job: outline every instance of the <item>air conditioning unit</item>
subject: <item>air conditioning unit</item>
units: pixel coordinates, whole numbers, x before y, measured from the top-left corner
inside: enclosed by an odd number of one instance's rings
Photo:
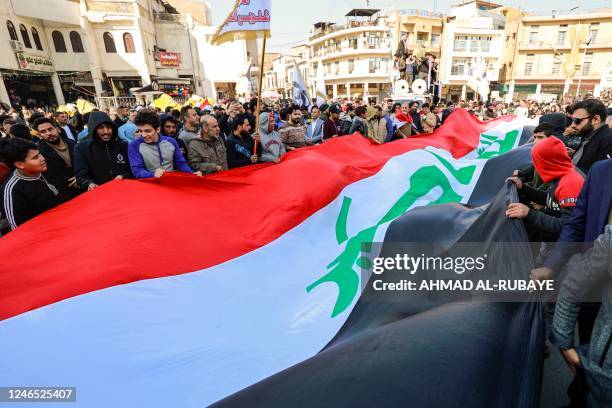
[[[18,40],[12,40],[10,41],[13,51],[18,52],[24,51],[23,50],[23,44]]]

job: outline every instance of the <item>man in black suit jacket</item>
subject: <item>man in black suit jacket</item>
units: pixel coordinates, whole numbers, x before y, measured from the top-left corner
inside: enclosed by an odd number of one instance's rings
[[[612,158],[612,131],[605,122],[607,117],[607,110],[605,106],[601,101],[594,99],[586,99],[586,100],[578,102],[573,106],[574,110],[572,117],[572,122],[571,127],[577,134],[583,138],[582,144],[573,155],[573,163],[587,175],[591,167],[595,162],[607,159]]]
[[[43,118],[36,119],[32,128],[38,132],[40,139],[37,144],[40,152],[45,159],[47,166],[47,170],[44,175],[50,182],[70,198],[76,197],[81,191],[77,184],[74,172],[74,148],[76,143],[69,139],[64,139],[60,136],[60,132],[51,119]]]
[[[71,140],[75,142],[78,140],[78,132],[74,128],[69,122],[68,114],[64,112],[58,112],[55,112],[54,117],[58,125],[61,137],[65,140]]]

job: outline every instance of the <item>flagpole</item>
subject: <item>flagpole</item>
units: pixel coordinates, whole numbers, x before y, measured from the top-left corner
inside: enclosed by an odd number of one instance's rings
[[[258,133],[259,131],[259,119],[261,108],[261,104],[262,98],[261,98],[263,79],[264,64],[265,58],[265,53],[267,36],[264,32],[262,47],[261,59],[261,63],[259,69],[258,89],[257,98],[257,103],[255,115],[256,121],[256,125],[255,132]],[[257,145],[255,142],[253,150],[253,154],[256,155],[257,153]]]

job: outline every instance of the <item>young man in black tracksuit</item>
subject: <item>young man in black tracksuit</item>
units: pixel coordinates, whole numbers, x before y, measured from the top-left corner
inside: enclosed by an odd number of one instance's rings
[[[117,127],[106,113],[97,111],[90,114],[88,122],[89,137],[87,141],[82,142],[77,145],[74,152],[75,160],[75,170],[77,182],[82,189],[90,191],[99,186],[114,179],[133,178],[128,160],[128,144],[119,138]]]
[[[14,170],[11,175],[0,187],[0,210],[7,219],[11,230],[13,230],[30,219],[68,200],[68,196],[60,189],[48,181],[44,174],[47,169],[46,160],[37,147],[33,142],[15,138],[0,140],[0,159],[11,166]]]
[[[81,193],[74,172],[74,150],[76,143],[69,139],[64,139],[61,135],[59,130],[51,119],[43,117],[34,121],[33,125],[33,129],[37,131],[40,139],[37,144],[40,152],[46,160],[47,170],[44,175],[47,179],[57,187],[65,190],[70,198],[74,198]]]

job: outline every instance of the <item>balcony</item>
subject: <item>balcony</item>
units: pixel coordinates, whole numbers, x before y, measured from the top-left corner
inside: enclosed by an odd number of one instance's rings
[[[382,20],[378,20],[374,22],[366,21],[351,21],[345,25],[335,25],[328,26],[323,30],[316,30],[309,38],[309,42],[317,42],[324,37],[345,30],[357,29],[353,31],[362,31],[361,28],[368,28],[374,31],[389,31],[386,21]]]
[[[561,45],[550,42],[537,41],[535,42],[520,42],[518,46],[520,50],[550,50],[569,49],[572,47],[568,44]]]
[[[132,15],[134,14],[134,7],[132,2],[124,1],[111,2],[107,1],[87,0],[87,11],[92,12],[107,14]]]
[[[179,23],[183,23],[185,22],[185,18],[184,16],[180,14],[164,13],[154,13],[154,16],[155,22],[162,22]]]
[[[399,14],[403,16],[417,16],[421,17],[438,18],[443,18],[444,14],[443,13],[431,12],[426,10],[412,9],[401,9],[397,11],[399,12]]]

